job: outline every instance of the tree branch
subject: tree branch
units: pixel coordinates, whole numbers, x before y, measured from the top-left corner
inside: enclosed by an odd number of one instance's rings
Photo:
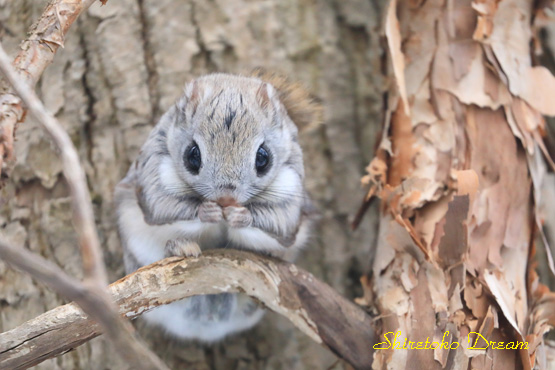
[[[229,250],[210,250],[198,258],[183,259],[174,257],[157,262],[121,279],[110,286],[110,291],[121,312],[131,319],[157,306],[195,295],[229,292],[242,292],[256,299],[260,304],[285,317],[315,341],[324,345],[358,369],[371,368],[373,347],[376,342],[371,318],[362,309],[310,274],[289,263],[241,251]],[[14,368],[31,366],[72,349],[101,334],[100,328],[86,317],[75,304],[68,304],[54,309],[10,331],[0,334],[0,368]]]
[[[62,161],[64,174],[70,190],[74,215],[74,224],[77,232],[83,260],[84,275],[89,284],[95,284],[103,289],[108,282],[95,223],[91,200],[86,181],[85,173],[80,164],[77,152],[68,134],[50,112],[48,112],[31,88],[17,74],[11,65],[10,60],[0,42],[0,70],[32,114],[43,127],[51,137],[59,150]]]
[[[29,31],[27,39],[21,43],[20,50],[13,63],[14,68],[27,86],[33,88],[47,66],[51,64],[59,47],[64,45],[64,40],[69,29],[82,12],[89,8],[96,0],[52,0],[47,6],[41,16],[33,25]],[[18,97],[14,96],[8,87],[6,91],[0,94],[0,173],[6,170],[3,166],[5,160],[14,161],[13,141],[14,142],[15,129],[18,123],[22,122],[25,116],[25,111]]]
[[[0,237],[0,258],[6,262],[28,273],[34,278],[60,293],[67,298],[75,301],[90,317],[101,325],[107,335],[118,349],[118,353],[128,362],[131,368],[144,369],[167,369],[164,363],[151,352],[145,344],[140,341],[134,334],[134,329],[129,321],[121,318],[118,314],[106,291],[96,286],[87,286],[64,273],[64,271],[54,264],[35,254],[21,247],[17,248],[9,244]],[[9,333],[14,331],[10,331],[2,334],[3,338],[0,341],[0,355],[4,356],[6,351],[23,349],[12,343],[22,334],[16,334],[16,337],[10,337]],[[8,369],[25,368],[33,365],[10,361],[8,358],[6,365],[4,360],[0,360],[0,369]],[[75,328],[73,327],[65,334],[69,337],[74,336]],[[43,357],[35,360],[37,364],[49,357]],[[90,322],[91,326],[99,328],[96,324]]]

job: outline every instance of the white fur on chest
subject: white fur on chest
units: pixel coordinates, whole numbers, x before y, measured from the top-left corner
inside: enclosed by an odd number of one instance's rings
[[[225,239],[225,229],[219,224],[211,224],[203,223],[198,220],[184,221],[178,221],[170,224],[160,225],[150,225],[145,222],[142,211],[136,202],[127,201],[119,207],[119,216],[120,230],[123,236],[127,241],[127,246],[138,262],[142,265],[147,265],[165,258],[165,246],[168,241],[179,238],[186,238],[198,242],[202,249],[212,248],[220,246],[212,244],[221,244],[223,239]]]
[[[179,238],[185,238],[197,242],[202,250],[232,246],[236,248],[252,250],[269,253],[280,258],[286,250],[275,239],[259,229],[250,227],[238,229],[230,229],[225,222],[215,223],[203,223],[199,220],[179,221],[170,224],[158,225],[150,225],[145,222],[142,211],[134,198],[123,201],[118,210],[120,231],[126,242],[127,247],[140,265],[147,265],[165,258],[165,246],[168,241]]]
[[[147,265],[165,258],[165,246],[168,241],[179,238],[186,238],[197,242],[202,250],[227,247],[231,242],[235,248],[257,250],[263,252],[269,252],[274,255],[279,256],[284,249],[276,240],[257,228],[229,229],[225,223],[219,223],[213,224],[203,223],[198,220],[188,221],[180,221],[164,225],[150,225],[146,223],[139,207],[126,205],[120,209],[120,223],[121,231],[127,240],[128,247],[134,256],[141,265]]]

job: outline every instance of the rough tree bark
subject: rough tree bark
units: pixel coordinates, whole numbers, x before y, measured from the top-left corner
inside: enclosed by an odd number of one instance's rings
[[[125,172],[155,121],[180,93],[185,82],[194,76],[213,71],[240,72],[258,66],[277,69],[307,84],[322,101],[326,109],[326,124],[315,133],[302,137],[307,167],[307,185],[324,215],[313,242],[298,263],[351,298],[360,295],[358,278],[368,267],[371,243],[375,236],[372,218],[366,219],[360,230],[352,235],[348,229],[348,217],[357,207],[362,194],[356,181],[374,151],[371,144],[380,119],[383,81],[380,74],[382,51],[379,41],[380,20],[384,2],[304,0],[290,2],[231,0],[223,1],[121,0],[109,2],[104,8],[96,4],[75,24],[58,54],[38,85],[38,91],[47,106],[65,126],[80,151],[81,160],[85,165],[95,207],[95,213],[111,281],[123,276],[121,253],[114,225],[112,189]],[[15,146],[17,163],[1,194],[0,224],[4,235],[62,266],[69,273],[81,279],[81,263],[71,223],[68,191],[61,175],[61,167],[53,148],[36,123],[28,120],[18,128],[18,140]],[[295,329],[286,320],[269,314],[262,324],[250,332],[209,347],[166,340],[162,333],[144,327],[141,332],[170,367],[223,368],[327,368],[336,362],[335,356]],[[0,262],[0,331],[6,331],[64,302],[49,290]],[[47,0],[0,1],[1,37],[6,49],[14,51],[30,25],[42,12]],[[75,368],[126,368],[102,337],[72,352],[37,366],[42,369]]]
[[[374,368],[424,368],[529,369],[535,364],[544,368],[553,360],[553,353],[543,342],[543,335],[555,322],[555,295],[540,283],[536,271],[536,242],[542,222],[539,212],[541,182],[546,170],[542,133],[546,130],[542,114],[554,115],[555,78],[545,68],[532,66],[531,45],[537,45],[537,20],[547,21],[548,12],[541,3],[523,0],[481,1],[393,1],[387,11],[385,28],[390,60],[392,83],[389,90],[384,134],[377,155],[368,168],[369,175],[363,179],[383,201],[379,237],[372,275],[365,281],[367,288],[366,297],[375,299],[373,308],[381,317],[380,334],[401,332],[396,341],[445,341],[449,343],[434,350],[384,349],[375,352]],[[488,349],[470,350],[469,338],[475,343],[476,335],[469,332],[479,333],[489,341],[504,342],[528,341],[529,350],[499,349],[499,345],[489,346],[481,339],[476,346]]]

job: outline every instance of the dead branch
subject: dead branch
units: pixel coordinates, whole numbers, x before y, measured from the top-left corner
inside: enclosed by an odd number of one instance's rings
[[[106,291],[96,286],[87,286],[66,274],[56,265],[21,247],[17,248],[0,239],[0,258],[6,262],[28,273],[34,278],[44,283],[67,298],[73,300],[93,319],[101,325],[107,335],[118,349],[118,353],[130,364],[131,368],[144,369],[167,369],[164,363],[148,349],[146,345],[133,335],[134,329],[130,323],[119,316]],[[13,369],[31,367],[32,364],[0,361],[0,369]],[[9,337],[0,341],[3,355],[5,350],[19,350],[18,346],[13,347],[13,340]],[[73,335],[76,328],[72,327],[70,332],[65,333],[69,336]],[[37,363],[42,361],[49,357],[41,357]]]
[[[64,174],[70,190],[74,215],[74,224],[77,232],[82,255],[85,278],[90,285],[96,285],[103,289],[108,282],[93,214],[92,205],[84,171],[80,164],[77,152],[69,136],[52,114],[48,112],[31,88],[17,74],[10,64],[10,60],[0,42],[0,70],[32,114],[52,138],[60,153],[62,160]]]
[[[371,319],[362,309],[310,274],[292,264],[241,251],[227,250],[210,250],[200,257],[184,259],[174,257],[157,262],[121,279],[110,286],[110,291],[121,312],[131,319],[157,306],[195,295],[229,292],[242,292],[249,295],[271,310],[285,317],[315,341],[324,345],[358,369],[371,368],[373,353],[373,346],[376,342]],[[0,368],[15,368],[32,366],[44,360],[66,352],[101,334],[100,328],[91,321],[74,303],[58,307],[5,333],[0,334]]]
[[[13,63],[14,67],[26,86],[33,88],[47,66],[51,64],[59,47],[64,45],[64,40],[69,29],[82,12],[89,8],[96,0],[52,0],[45,9],[41,17],[33,25],[29,31],[29,37],[21,43],[20,50]],[[18,97],[14,96],[9,89],[0,94],[0,172],[5,171],[3,167],[4,159],[14,161],[14,154],[13,145],[16,125],[24,120],[25,111]]]

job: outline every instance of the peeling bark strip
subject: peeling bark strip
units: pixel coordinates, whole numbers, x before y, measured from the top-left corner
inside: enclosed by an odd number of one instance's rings
[[[12,64],[27,86],[34,88],[47,66],[51,64],[59,47],[63,47],[65,38],[69,29],[82,12],[89,8],[96,0],[52,0],[45,9],[39,20],[35,22],[29,31],[29,37],[20,45],[20,51]],[[14,157],[13,143],[17,124],[23,121],[25,116],[25,111],[19,98],[12,93],[10,88],[3,86],[4,93],[0,95],[0,174],[5,173],[4,160],[13,161]]]
[[[375,352],[375,368],[462,368],[529,369],[536,366],[545,368],[548,348],[543,342],[543,336],[555,320],[554,293],[541,284],[534,270],[535,232],[541,224],[532,191],[539,188],[545,169],[541,157],[545,124],[541,114],[555,115],[554,105],[544,99],[555,95],[555,79],[545,68],[531,65],[530,45],[535,33],[531,30],[532,18],[540,16],[544,9],[534,9],[534,2],[525,0],[479,1],[426,1],[392,0],[388,8],[385,31],[388,42],[392,76],[396,82],[389,90],[384,137],[363,181],[382,199],[384,209],[372,279],[364,279],[366,292],[371,291],[376,300],[373,306],[382,318],[380,333],[401,332],[400,341],[421,341],[427,338],[438,343],[449,330],[449,341],[461,343],[459,347],[420,351],[392,348]],[[482,350],[469,349],[468,339],[474,340],[476,334],[496,342],[529,342],[528,349],[514,350],[489,347]]]
[[[262,305],[287,318],[312,339],[326,346],[358,369],[370,369],[375,338],[372,328],[372,320],[362,309],[340,295],[333,289],[292,264],[241,251],[225,250],[210,250],[198,258],[170,258],[157,262],[121,279],[110,286],[110,291],[120,309],[120,313],[130,318],[134,318],[155,307],[198,294],[213,294],[227,292],[243,292],[259,301]],[[101,334],[99,327],[93,324],[77,306],[73,303],[51,310],[7,332],[0,334],[0,368],[14,369],[32,366],[50,358],[66,352]]]

